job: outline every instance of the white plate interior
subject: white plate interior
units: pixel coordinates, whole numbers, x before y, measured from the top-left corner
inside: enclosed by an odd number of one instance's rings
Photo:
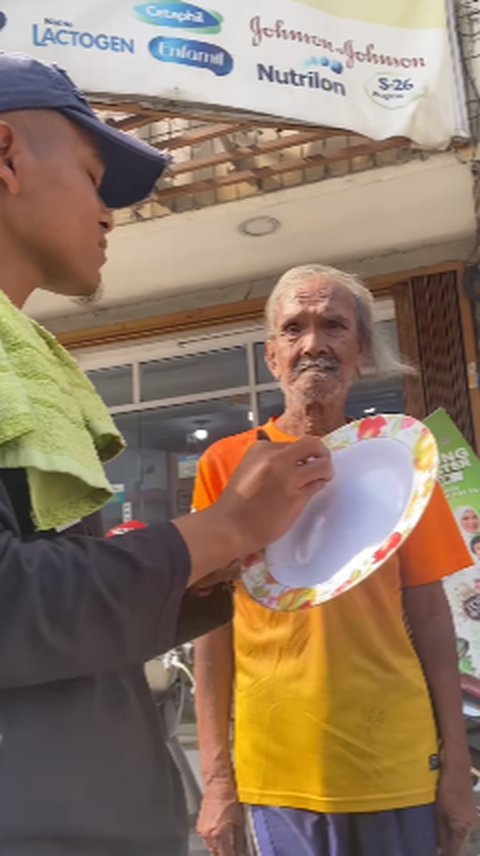
[[[292,588],[302,587],[309,588],[328,581],[340,571],[348,573],[360,564],[364,558],[373,554],[395,530],[408,504],[413,485],[414,469],[411,449],[396,439],[377,438],[357,443],[346,449],[333,453],[334,477],[331,483],[311,500],[300,517],[287,533],[267,548],[266,558],[270,572],[278,582]]]

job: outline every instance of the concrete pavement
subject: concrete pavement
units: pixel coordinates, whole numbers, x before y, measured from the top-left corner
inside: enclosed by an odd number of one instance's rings
[[[190,845],[189,856],[210,856],[210,855],[196,834],[192,834],[190,841]]]
[[[182,742],[190,765],[201,788],[202,786],[202,780],[200,770],[200,761],[199,752],[194,741],[192,741],[191,735],[187,733],[183,738]],[[193,831],[190,837],[190,845],[189,856],[209,856],[209,853],[200,839]]]

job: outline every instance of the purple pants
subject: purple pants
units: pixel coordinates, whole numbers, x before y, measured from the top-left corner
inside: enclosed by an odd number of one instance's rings
[[[322,814],[295,809],[254,806],[248,806],[248,817],[252,856],[437,856],[437,844],[435,806],[431,804],[412,808],[372,813],[344,814]]]

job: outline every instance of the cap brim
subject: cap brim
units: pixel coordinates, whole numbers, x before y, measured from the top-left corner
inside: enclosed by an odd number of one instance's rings
[[[73,108],[64,108],[60,111],[77,124],[81,125],[95,137],[100,147],[105,163],[105,173],[99,193],[108,208],[116,209],[130,206],[148,197],[157,181],[171,161],[171,155],[156,149],[102,122],[93,115],[91,116]]]

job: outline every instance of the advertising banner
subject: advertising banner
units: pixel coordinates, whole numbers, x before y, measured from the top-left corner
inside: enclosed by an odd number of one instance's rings
[[[460,670],[464,674],[480,680],[480,461],[454,423],[444,410],[439,410],[424,420],[436,438],[440,454],[439,478],[446,496],[472,558],[472,567],[459,572],[443,582],[453,615],[457,640]]]
[[[0,50],[28,53],[63,66],[87,93],[154,99],[185,105],[215,106],[354,131],[376,140],[403,135],[426,147],[444,148],[454,136],[466,136],[468,131],[456,44],[450,22],[450,0],[275,0],[197,0],[151,0],[0,0]]]

